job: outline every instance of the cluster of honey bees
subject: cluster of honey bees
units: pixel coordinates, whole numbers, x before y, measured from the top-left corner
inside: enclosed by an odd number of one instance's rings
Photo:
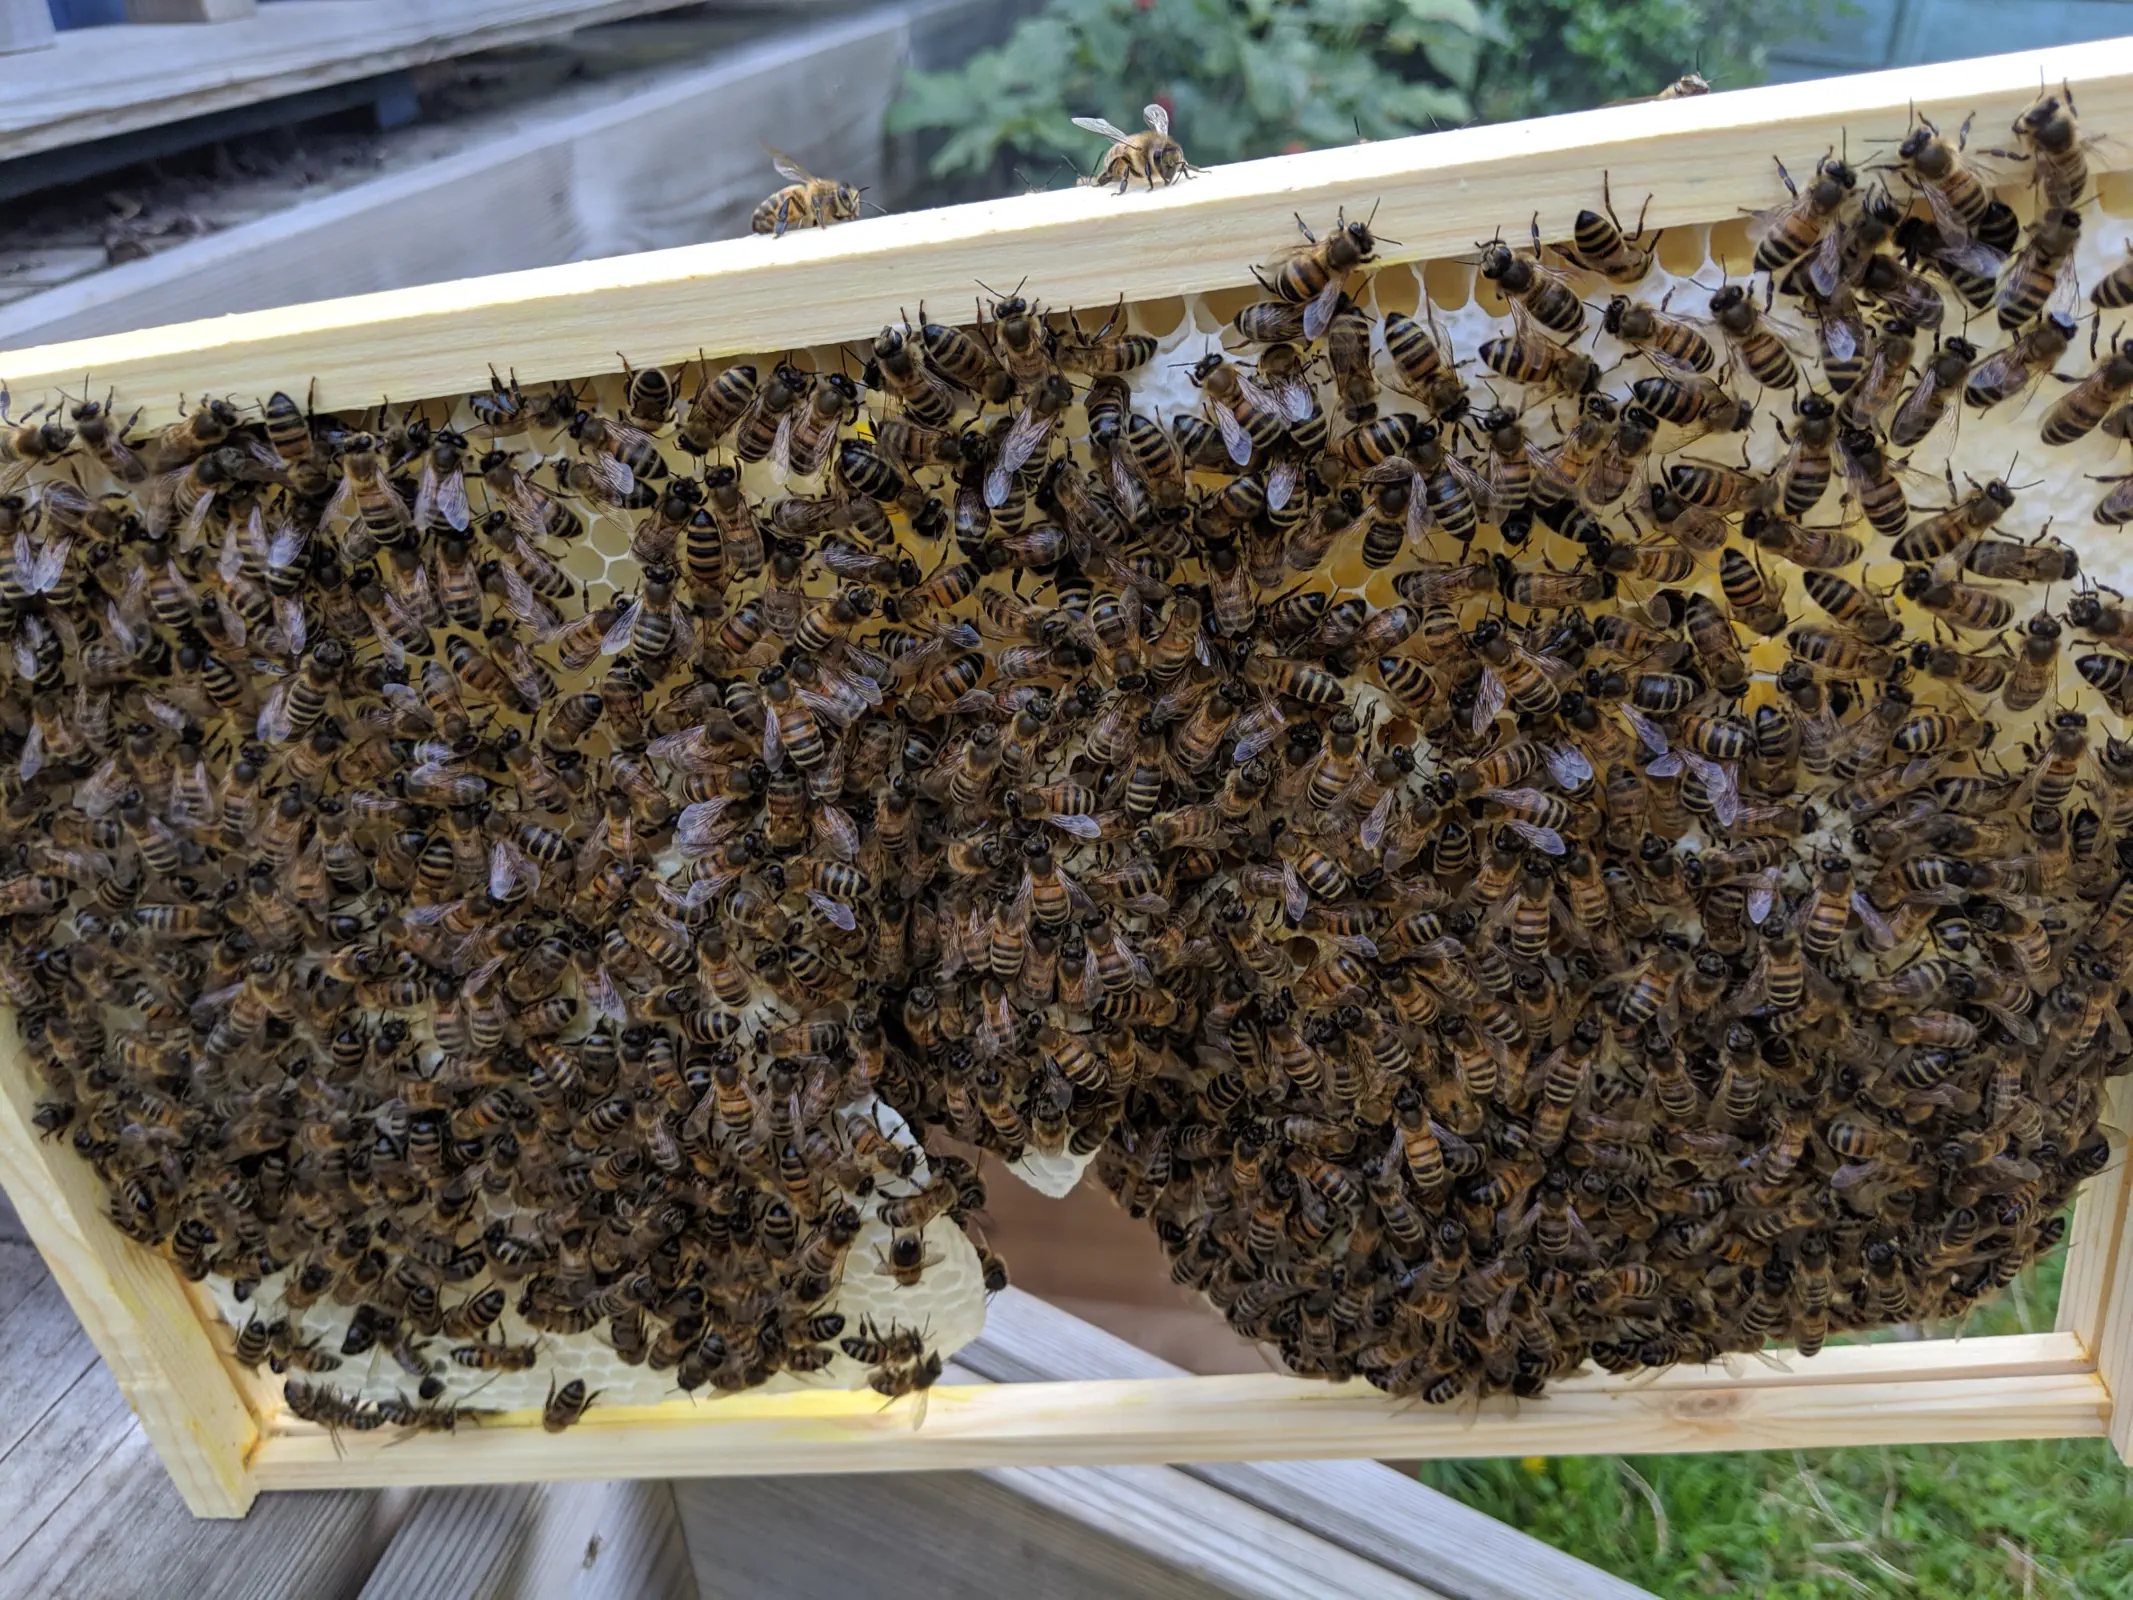
[[[216,398],[151,434],[89,397],[15,417],[0,436],[7,861],[0,981],[43,1089],[37,1121],[97,1168],[118,1226],[234,1295],[238,1359],[288,1372],[291,1410],[336,1428],[449,1427],[493,1374],[545,1371],[552,1428],[598,1398],[569,1355],[586,1340],[691,1392],[839,1371],[896,1398],[941,1374],[940,1330],[898,1310],[962,1250],[996,1290],[976,1168],[946,1144],[1093,1168],[1231,1323],[1303,1373],[1362,1378],[1398,1395],[1529,1394],[1588,1359],[1625,1370],[1961,1312],[2057,1240],[2071,1187],[2105,1163],[2100,1091],[2133,1054],[2121,1008],[2133,910],[2133,616],[2027,508],[2070,484],[2085,441],[2127,437],[2133,357],[2113,344],[2077,373],[2077,310],[2133,303],[2133,268],[2077,280],[2088,148],[2068,94],[2042,96],[1992,158],[1920,122],[1875,171],[1831,157],[1758,227],[1750,280],[1686,287],[1606,207],[1558,246],[1482,245],[1472,349],[1375,294],[1372,224],[1345,217],[1271,264],[1228,324],[1168,332],[995,295],[972,326],[900,322],[860,348],[526,392],[513,377],[457,402],[342,417]],[[1922,470],[1927,450],[1976,455],[1965,434],[2019,439],[2034,484]],[[382,1356],[414,1397],[335,1387]],[[2095,519],[2133,515],[2117,483]]]

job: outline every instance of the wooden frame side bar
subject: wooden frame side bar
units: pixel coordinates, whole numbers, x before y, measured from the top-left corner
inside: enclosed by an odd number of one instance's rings
[[[2122,1258],[2124,1227],[2129,1204],[2128,1179],[2125,1164],[2128,1128],[2133,1125],[2133,1077],[2109,1081],[2100,1122],[2112,1143],[2111,1159],[2104,1171],[2083,1185],[2075,1202],[2055,1326],[2073,1334],[2094,1354],[2102,1344],[2105,1313]]]
[[[463,393],[482,385],[492,362],[530,382],[616,371],[618,349],[640,364],[802,347],[871,335],[898,304],[961,314],[977,282],[1029,273],[1029,292],[1050,307],[1139,301],[1248,283],[1248,269],[1295,239],[1294,210],[1376,212],[1387,261],[1457,256],[1537,206],[1545,230],[1565,234],[1576,211],[1593,203],[1593,173],[1608,169],[1615,193],[1651,197],[1652,226],[1704,223],[1784,200],[1771,156],[1807,161],[1841,144],[1867,160],[1866,139],[1899,135],[1915,109],[1953,125],[1974,113],[1985,138],[2034,100],[2041,82],[2070,82],[2092,126],[2133,123],[2133,38],[1993,58],[1602,110],[1235,164],[1152,194],[1078,188],[869,220],[781,239],[754,237],[316,303],[0,354],[0,373],[21,406],[83,384],[114,387],[152,423],[205,380],[246,402],[280,388],[334,410]],[[2098,169],[2133,160],[2133,147],[2105,142],[2090,154]]]
[[[261,1486],[278,1489],[614,1478],[1297,1459],[1442,1457],[1704,1451],[2103,1435],[2109,1398],[2076,1339],[2058,1334],[1842,1347],[1781,1367],[1673,1369],[1642,1383],[1589,1374],[1563,1382],[1544,1400],[1467,1410],[1394,1402],[1361,1384],[1329,1385],[1273,1375],[950,1386],[935,1389],[918,1427],[911,1399],[885,1406],[872,1394],[831,1391],[593,1412],[566,1435],[548,1435],[527,1415],[465,1425],[457,1434],[331,1436],[310,1424],[285,1423],[264,1436],[251,1464]]]
[[[37,1249],[107,1365],[191,1512],[202,1517],[242,1517],[259,1491],[246,1463],[260,1433],[256,1423],[182,1276],[171,1262],[127,1239],[104,1214],[103,1188],[89,1165],[41,1140],[31,1119],[36,1098],[9,1013],[0,1017],[0,1180]]]

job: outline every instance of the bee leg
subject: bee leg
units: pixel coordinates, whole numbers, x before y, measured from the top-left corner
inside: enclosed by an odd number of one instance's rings
[[[1315,235],[1302,218],[1300,212],[1294,214],[1299,230],[1308,242],[1313,244],[1317,243]]]
[[[1798,189],[1780,158],[1773,156],[1773,160],[1776,166],[1781,180],[1794,200],[1798,198]]]

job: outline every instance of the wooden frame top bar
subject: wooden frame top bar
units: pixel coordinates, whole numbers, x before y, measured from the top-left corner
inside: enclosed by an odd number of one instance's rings
[[[867,1391],[823,1391],[595,1411],[564,1436],[547,1436],[529,1416],[502,1418],[452,1434],[331,1436],[305,1423],[268,1430],[249,1462],[259,1486],[274,1489],[610,1478],[1363,1457],[1396,1458],[1721,1450],[2103,1435],[2109,1396],[2077,1338],[2054,1334],[1836,1347],[1781,1368],[1743,1357],[1733,1372],[1721,1367],[1675,1368],[1638,1381],[1590,1373],[1558,1382],[1544,1399],[1471,1408],[1392,1401],[1361,1383],[1328,1384],[1275,1375],[939,1386],[916,1429],[909,1398],[887,1405]]]
[[[1387,261],[1457,256],[1537,206],[1545,228],[1560,233],[1596,196],[1593,174],[1605,170],[1623,201],[1649,193],[1651,226],[1706,222],[1783,201],[1772,155],[1801,164],[1840,146],[1865,163],[1908,126],[1913,108],[1952,128],[1974,113],[1978,140],[1991,145],[2046,84],[2071,83],[2085,121],[2099,128],[2133,123],[2133,38],[1948,64],[1614,108],[1233,164],[1153,194],[1077,188],[869,220],[778,239],[753,237],[334,300],[0,354],[0,376],[22,406],[88,381],[161,419],[205,379],[244,402],[280,389],[334,410],[464,393],[483,384],[491,363],[529,383],[619,370],[618,351],[640,364],[802,347],[871,335],[898,306],[960,318],[977,285],[1028,274],[1028,292],[1046,305],[1092,307],[1234,286],[1293,239],[1299,205],[1323,225],[1336,207],[1376,215]],[[2133,157],[2108,141],[2091,154],[2098,168]]]

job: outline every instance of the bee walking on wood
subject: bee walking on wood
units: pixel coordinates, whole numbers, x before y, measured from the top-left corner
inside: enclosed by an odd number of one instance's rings
[[[1134,178],[1139,177],[1151,191],[1159,179],[1165,186],[1201,171],[1188,162],[1180,144],[1171,136],[1169,111],[1160,104],[1151,103],[1143,108],[1145,131],[1129,135],[1101,117],[1073,117],[1074,126],[1109,139],[1112,143],[1094,173],[1076,183],[1101,187],[1116,181],[1118,194],[1124,194]]]
[[[773,193],[757,206],[751,218],[751,232],[781,237],[789,228],[824,227],[858,218],[865,189],[814,176],[790,156],[770,148],[773,168],[789,183]]]

